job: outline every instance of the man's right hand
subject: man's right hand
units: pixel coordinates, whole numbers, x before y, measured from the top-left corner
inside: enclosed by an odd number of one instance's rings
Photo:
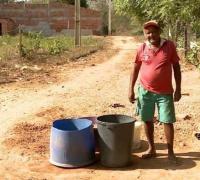
[[[136,93],[132,92],[130,93],[129,94],[129,101],[132,103],[134,103],[136,99],[135,98],[135,94]]]

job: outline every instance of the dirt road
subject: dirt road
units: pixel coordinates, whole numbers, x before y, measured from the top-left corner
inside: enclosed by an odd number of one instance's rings
[[[155,131],[156,146],[159,154],[158,158],[150,160],[140,160],[141,153],[146,150],[146,140],[142,132],[142,148],[133,154],[133,162],[131,166],[118,169],[105,168],[98,162],[88,167],[76,169],[63,169],[54,166],[48,163],[49,153],[49,140],[50,128],[53,120],[63,117],[77,117],[90,116],[114,113],[118,113],[129,115],[133,115],[134,106],[129,103],[127,97],[130,70],[132,63],[131,61],[138,44],[133,37],[121,37],[117,36],[109,39],[113,42],[113,46],[99,54],[98,52],[86,58],[87,61],[81,61],[77,63],[66,64],[58,67],[54,74],[55,79],[44,84],[40,84],[36,81],[30,82],[18,82],[0,86],[1,90],[0,96],[1,116],[0,124],[1,128],[0,133],[0,179],[73,179],[80,179],[84,180],[89,179],[160,179],[198,179],[200,176],[200,142],[194,138],[193,133],[198,130],[200,119],[199,115],[200,103],[199,91],[200,87],[200,73],[190,66],[182,64],[183,78],[183,85],[182,90],[185,95],[176,105],[177,118],[175,140],[175,148],[180,164],[176,166],[168,163],[166,153],[165,139],[163,133],[163,129],[162,125],[157,124]],[[115,52],[111,58],[107,59],[109,57],[104,53],[109,51]],[[112,106],[116,103],[123,105],[119,107]],[[119,49],[119,51],[113,51],[114,49]]]

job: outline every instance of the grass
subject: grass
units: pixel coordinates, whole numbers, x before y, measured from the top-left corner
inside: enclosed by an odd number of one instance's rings
[[[28,34],[23,34],[22,39],[22,45],[21,50],[23,57],[20,57],[19,44],[19,35],[15,36],[3,35],[5,36],[0,36],[0,67],[1,65],[0,74],[0,84],[3,83],[13,82],[16,78],[22,77],[26,78],[34,76],[37,74],[39,75],[39,72],[34,70],[34,75],[32,75],[32,71],[33,67],[41,67],[37,69],[45,69],[45,72],[51,72],[52,67],[64,64],[70,61],[77,61],[78,58],[92,53],[102,48],[105,42],[100,38],[89,36],[82,37],[81,40],[82,44],[81,47],[74,47],[74,38],[69,36],[62,35],[50,37],[45,37],[38,33],[26,33]]]
[[[62,35],[50,37],[45,37],[43,36],[39,33],[27,33],[22,36],[22,52],[23,58],[31,60],[36,58],[38,59],[41,54],[47,58],[51,56],[58,55],[60,55],[65,52],[72,52],[70,56],[71,57],[73,56],[75,47],[74,46],[74,37]],[[19,50],[19,36],[13,36],[5,35],[0,37],[0,61],[6,61],[15,58],[19,58],[20,55]],[[79,54],[81,53],[80,52],[85,50],[90,51],[90,49],[98,49],[102,47],[103,46],[103,42],[99,39],[91,36],[83,36],[81,39],[81,48],[79,48]]]
[[[1,63],[3,61],[9,60],[16,57],[17,55],[18,57],[18,44],[19,38],[17,36],[13,37],[6,35],[4,36],[0,36],[0,59]]]

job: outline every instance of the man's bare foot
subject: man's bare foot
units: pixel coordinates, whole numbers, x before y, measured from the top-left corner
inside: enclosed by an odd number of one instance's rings
[[[169,162],[176,165],[178,164],[177,158],[174,153],[169,153],[168,156]]]
[[[156,157],[156,152],[154,150],[150,150],[148,151],[141,156],[142,159],[147,159]]]

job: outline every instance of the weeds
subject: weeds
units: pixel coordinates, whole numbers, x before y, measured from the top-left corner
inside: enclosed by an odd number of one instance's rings
[[[0,59],[1,63],[3,61],[7,61],[7,60],[15,58],[18,54],[18,50],[17,37],[12,37],[8,35],[4,35],[6,36],[0,36]]]
[[[29,32],[27,33],[23,33],[22,38],[22,44],[21,49],[20,47],[22,57],[29,60],[38,59],[40,59],[40,56],[48,58],[50,56],[55,55],[59,55],[66,51],[71,52],[74,54],[74,37],[73,37],[62,35],[50,37],[45,37],[40,33]],[[0,61],[16,58],[20,57],[19,48],[19,36],[13,36],[5,35],[0,37]],[[100,48],[101,47],[103,42],[99,40],[93,38],[93,37],[88,36],[86,37],[82,37],[81,42],[82,40],[82,46],[87,49],[91,49],[91,46],[96,48]]]
[[[67,49],[62,42],[63,41],[61,41],[58,39],[54,39],[48,43],[47,44],[46,48],[47,48],[48,53],[51,55],[55,55],[60,54],[65,50]]]

